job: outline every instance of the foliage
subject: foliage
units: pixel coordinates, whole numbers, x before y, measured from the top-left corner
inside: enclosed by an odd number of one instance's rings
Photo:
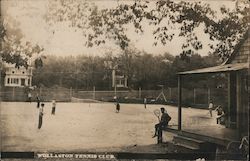
[[[1,46],[0,55],[1,61],[8,63],[15,64],[15,67],[18,68],[21,66],[23,66],[27,68],[29,66],[28,61],[35,55],[39,55],[44,49],[37,44],[35,44],[35,45],[30,42],[23,40],[23,36],[21,31],[17,26],[17,22],[14,21],[14,27],[8,24],[9,25],[5,24],[5,26],[2,21],[0,24],[0,36]],[[36,67],[42,67],[38,63]]]
[[[108,41],[116,42],[124,52],[123,60],[130,62],[129,49],[130,40],[126,32],[127,28],[133,26],[136,33],[144,33],[145,23],[155,27],[154,33],[155,45],[161,43],[165,45],[167,41],[171,41],[175,37],[183,37],[187,40],[182,45],[182,50],[181,57],[189,57],[195,54],[197,50],[203,49],[203,45],[196,30],[201,28],[209,35],[211,42],[210,46],[213,51],[223,59],[227,58],[231,53],[236,43],[238,43],[243,34],[249,27],[249,2],[245,0],[235,2],[235,9],[232,10],[222,6],[219,12],[212,9],[210,5],[205,2],[191,1],[184,1],[162,0],[147,2],[149,1],[137,1],[121,2],[117,1],[118,6],[108,8],[100,9],[93,3],[89,1],[67,0],[53,0],[48,5],[48,12],[45,18],[52,28],[53,24],[67,23],[69,26],[82,31],[83,36],[87,38],[85,45],[91,47],[105,43]],[[27,67],[29,58],[38,55],[38,58],[35,62],[36,67],[44,66],[42,59],[39,55],[43,52],[43,48],[38,45],[23,41],[21,33],[16,24],[6,27],[3,20],[0,25],[1,50],[0,54],[3,61],[10,63],[15,63],[17,68],[22,65]],[[131,69],[129,68],[130,64],[125,64],[124,69],[129,76],[130,81],[132,81]],[[178,31],[177,33],[172,31]]]
[[[140,87],[143,89],[159,89],[159,85],[163,85],[166,87],[177,87],[176,73],[180,71],[188,70],[217,65],[218,57],[211,55],[204,57],[194,54],[187,58],[189,59],[184,59],[179,56],[175,57],[168,53],[161,55],[153,55],[143,51],[139,51],[133,48],[128,48],[125,53],[120,54],[116,57],[108,54],[102,57],[94,56],[96,57],[80,56],[57,57],[51,55],[46,58],[44,62],[44,67],[34,70],[33,84],[39,86],[43,85],[50,87],[57,85],[68,88],[90,90],[95,86],[96,90],[112,90],[111,84],[112,79],[111,76],[112,70],[117,64],[117,71],[127,76],[128,78],[128,85],[130,89],[137,89]],[[198,85],[199,78],[195,79],[196,83],[190,83],[190,87],[194,87],[194,85]],[[109,61],[111,65],[107,65]]]
[[[127,35],[126,32],[128,25],[133,25],[136,33],[143,33],[143,23],[146,22],[156,27],[154,33],[156,42],[153,44],[157,45],[159,43],[166,44],[166,41],[171,41],[176,36],[186,37],[186,42],[182,44],[183,52],[180,54],[189,56],[195,53],[196,50],[202,49],[203,45],[196,32],[196,29],[201,28],[210,36],[211,42],[219,41],[216,45],[210,44],[210,46],[214,51],[217,54],[224,59],[230,55],[235,44],[237,43],[249,26],[249,3],[246,1],[240,1],[235,4],[237,9],[230,10],[225,7],[222,7],[219,14],[221,14],[223,18],[217,18],[218,13],[211,8],[210,5],[202,2],[190,1],[182,1],[162,0],[150,2],[146,1],[136,1],[132,3],[118,3],[117,8],[99,9],[94,4],[87,2],[89,1],[80,2],[76,0],[67,1],[63,0],[57,0],[51,4],[50,11],[46,17],[48,22],[52,24],[63,22],[69,22],[70,26],[82,30],[83,35],[88,38],[86,45],[90,47],[104,43],[109,39],[116,42],[120,46],[122,50],[127,50],[130,40]],[[179,34],[172,33],[173,30],[179,30]]]

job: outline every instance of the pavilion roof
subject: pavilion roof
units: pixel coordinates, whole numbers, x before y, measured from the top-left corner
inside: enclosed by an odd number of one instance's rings
[[[194,74],[211,73],[219,73],[232,71],[236,71],[245,69],[249,69],[249,63],[237,63],[235,64],[228,64],[216,66],[206,68],[198,69],[184,72],[180,72],[177,74],[182,75]]]

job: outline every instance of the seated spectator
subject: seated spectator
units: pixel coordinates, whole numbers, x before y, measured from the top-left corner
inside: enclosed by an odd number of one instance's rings
[[[169,122],[171,119],[171,117],[170,117],[165,109],[165,108],[162,107],[161,110],[162,115],[159,123],[155,125],[155,133],[153,137],[153,138],[156,137],[160,129],[161,130],[162,130],[167,127]]]
[[[217,111],[217,119],[216,117],[217,124],[225,124],[225,113],[222,107],[220,106],[219,106],[214,110]]]

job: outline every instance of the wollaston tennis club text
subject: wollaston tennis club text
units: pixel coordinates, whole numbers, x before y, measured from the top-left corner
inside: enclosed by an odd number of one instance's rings
[[[89,154],[80,154],[64,153],[37,153],[37,158],[70,158],[87,159],[115,159],[115,156],[112,154],[93,154],[95,153]]]

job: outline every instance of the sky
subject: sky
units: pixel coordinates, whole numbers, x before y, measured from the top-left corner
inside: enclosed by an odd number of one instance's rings
[[[44,16],[48,10],[48,4],[50,0],[3,0],[1,3],[2,14],[5,20],[4,22],[10,24],[13,22],[10,20],[14,20],[19,23],[15,27],[20,28],[24,36],[24,40],[32,42],[34,44],[38,44],[44,48],[43,54],[48,54],[64,56],[84,54],[87,55],[97,55],[101,56],[106,52],[113,52],[113,54],[118,54],[121,52],[119,47],[112,41],[109,42],[104,45],[98,47],[88,48],[84,46],[86,40],[82,35],[81,31],[70,28],[66,25],[61,24],[52,27],[57,32],[51,32],[51,26],[46,23]],[[167,52],[173,55],[177,55],[182,52],[181,45],[185,40],[177,37],[170,42],[168,42],[165,46],[160,44],[156,46],[153,46],[154,38],[152,34],[152,28],[149,26],[145,26],[144,34],[139,35],[135,34],[129,27],[127,33],[129,38],[131,39],[131,43],[137,48],[152,54],[162,54]],[[198,52],[200,55],[204,56],[209,53],[210,49],[207,45],[209,41],[208,35],[205,35],[202,29],[198,29],[197,32],[200,39],[204,44],[203,49]],[[224,5],[230,8],[234,6],[234,2],[229,0],[213,1],[206,1],[210,4],[213,9],[217,10]],[[94,0],[95,4],[100,8],[106,8],[115,7],[118,2],[114,0],[106,0],[100,1]],[[127,2],[133,2],[132,0]]]

